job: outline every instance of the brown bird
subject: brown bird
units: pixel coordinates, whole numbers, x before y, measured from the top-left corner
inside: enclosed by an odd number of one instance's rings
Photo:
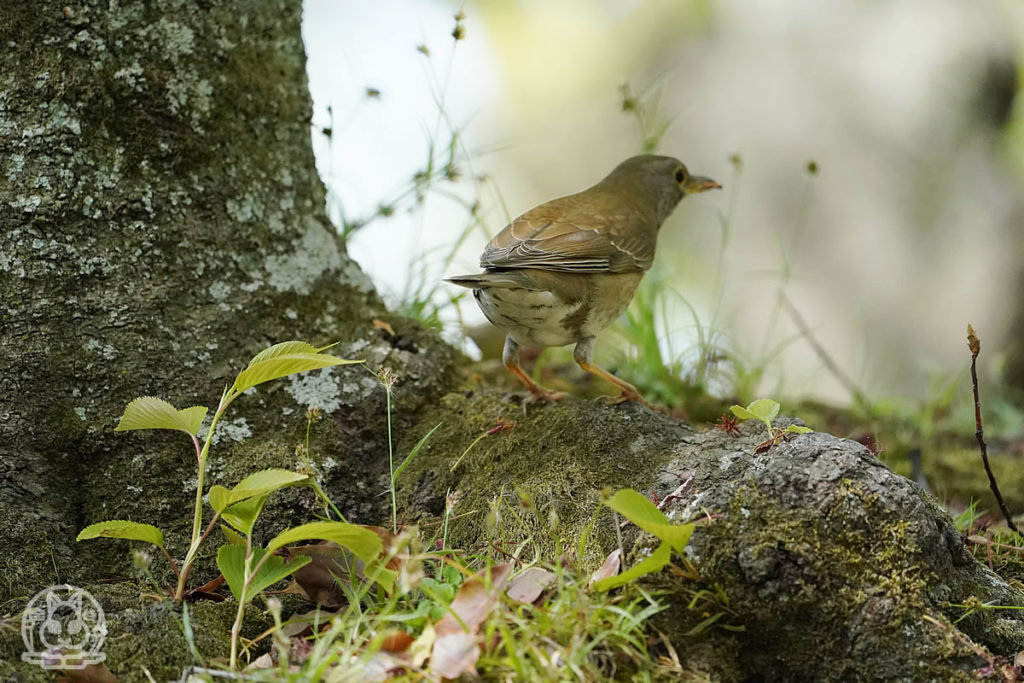
[[[575,342],[574,359],[586,371],[619,386],[621,395],[605,399],[609,404],[632,400],[654,407],[640,396],[634,386],[591,363],[596,336],[625,311],[644,273],[652,266],[659,228],[684,196],[721,186],[709,178],[691,175],[680,161],[666,156],[642,155],[625,160],[597,184],[581,192],[544,203],[515,219],[490,241],[479,260],[484,273],[450,278],[446,281],[471,289],[488,321],[507,332],[502,358],[506,368],[523,382],[536,399],[561,400],[566,394],[549,391],[532,380],[519,366],[519,346],[561,346]]]

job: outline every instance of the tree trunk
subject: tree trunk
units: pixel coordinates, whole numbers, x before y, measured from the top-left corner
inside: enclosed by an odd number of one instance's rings
[[[183,550],[195,478],[193,448],[184,434],[167,432],[112,433],[126,402],[139,395],[161,396],[179,407],[216,404],[221,390],[257,350],[293,338],[320,344],[342,342],[331,353],[393,368],[399,376],[396,413],[399,436],[418,406],[433,400],[448,384],[454,353],[411,322],[388,317],[368,280],[350,259],[327,219],[310,143],[311,104],[305,75],[299,2],[129,2],[58,5],[12,2],[0,15],[5,57],[0,83],[0,200],[3,241],[0,245],[0,549],[0,598],[30,595],[51,584],[99,576],[128,561],[123,542],[99,541],[75,545],[75,535],[86,524],[108,518],[154,523],[167,531],[172,552]],[[359,521],[383,519],[387,445],[382,387],[364,367],[348,366],[278,383],[237,400],[211,453],[212,482],[230,485],[262,466],[294,467],[294,446],[304,438],[307,406],[326,407],[331,419],[313,427],[314,444],[340,507]],[[376,315],[390,320],[394,337],[370,324]]]

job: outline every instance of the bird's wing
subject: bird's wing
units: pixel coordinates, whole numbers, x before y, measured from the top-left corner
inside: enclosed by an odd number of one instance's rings
[[[491,240],[481,256],[481,267],[502,269],[515,268],[532,268],[570,272],[626,272],[647,270],[653,261],[655,240],[645,239],[634,224],[642,222],[642,217],[632,211],[602,212],[593,211],[592,202],[580,203],[574,195],[543,204],[516,219]]]

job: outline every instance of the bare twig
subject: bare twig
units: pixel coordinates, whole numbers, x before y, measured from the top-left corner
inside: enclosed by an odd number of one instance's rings
[[[944,623],[929,615],[922,615],[924,620],[936,626],[945,632],[953,639],[972,651],[975,655],[988,663],[988,667],[984,667],[975,671],[976,676],[980,678],[996,674],[1000,675],[1003,681],[1007,683],[1015,683],[1021,680],[1018,669],[1002,658],[994,655],[985,648],[977,644],[954,626]]]
[[[976,422],[976,438],[979,444],[981,456],[991,489],[1007,524],[1009,528],[1019,535],[1023,535],[1013,522],[1012,516],[1000,493],[996,480],[990,466],[987,451],[987,445],[984,439],[980,405],[978,382],[976,367],[976,359],[980,352],[980,341],[976,335],[973,327],[969,324],[967,328],[968,336],[968,345],[972,355],[971,370]]]

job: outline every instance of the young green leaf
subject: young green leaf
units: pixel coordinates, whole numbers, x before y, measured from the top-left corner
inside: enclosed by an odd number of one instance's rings
[[[317,354],[337,344],[333,344],[325,347],[317,348],[306,342],[296,340],[279,343],[271,346],[261,351],[249,361],[248,368],[266,360],[285,355],[294,354]]]
[[[662,512],[655,507],[653,503],[637,491],[630,489],[621,489],[603,503],[618,512],[642,529],[647,531],[668,544],[679,553],[683,553],[685,547],[695,528],[695,524],[672,524]]]
[[[594,589],[604,591],[621,586],[648,574],[658,572],[669,563],[671,555],[671,548],[667,542],[662,542],[652,554],[620,574],[602,579],[593,584]]]
[[[788,425],[785,431],[791,433],[795,433],[800,434],[813,432],[812,429],[804,426],[792,425]]]
[[[276,490],[303,480],[308,479],[308,475],[300,474],[293,471],[275,468],[259,471],[246,477],[233,488],[229,490],[221,486],[213,486],[208,493],[210,504],[217,512],[221,512],[231,505],[250,497],[268,494]]]
[[[221,514],[222,518],[236,529],[247,536],[251,536],[252,530],[268,496],[264,495],[247,499],[228,506]]]
[[[267,588],[290,575],[310,562],[312,558],[300,556],[286,564],[283,558],[272,555],[265,560],[257,573],[252,579],[246,592],[247,602]],[[246,547],[229,544],[220,547],[217,556],[218,567],[225,578],[233,595],[240,600],[244,583],[245,559]],[[255,567],[268,551],[258,548],[253,548],[252,553],[251,566]]]
[[[734,415],[742,420],[757,419],[757,416],[752,413],[745,408],[739,405],[735,405],[730,406],[730,410]]]
[[[242,546],[246,546],[246,538],[227,525],[219,525],[227,543],[234,545]]]
[[[123,520],[110,520],[89,525],[80,532],[75,540],[79,541],[102,537],[144,541],[163,548],[163,534],[161,530],[152,525]]]
[[[378,558],[382,551],[383,544],[379,536],[371,530],[361,526],[340,522],[322,521],[309,523],[283,531],[268,543],[267,550],[271,552],[290,544],[308,540],[324,540],[333,542],[350,550],[365,563],[369,563]]]
[[[311,370],[338,365],[360,363],[362,360],[345,360],[320,352],[328,347],[318,349],[304,342],[292,341],[272,346],[256,355],[250,362],[247,368],[238,375],[232,387],[234,391],[241,393],[259,384],[290,375]]]
[[[747,406],[746,410],[758,419],[769,425],[778,414],[780,410],[780,404],[772,399],[763,398],[754,401]]]
[[[219,485],[213,485],[208,492],[208,498],[210,506],[217,512],[223,512],[232,503],[231,499],[231,490]]]
[[[171,429],[185,432],[192,436],[197,435],[208,409],[201,405],[179,410],[168,402],[155,397],[147,396],[134,399],[127,405],[115,431],[122,431],[152,429]]]

